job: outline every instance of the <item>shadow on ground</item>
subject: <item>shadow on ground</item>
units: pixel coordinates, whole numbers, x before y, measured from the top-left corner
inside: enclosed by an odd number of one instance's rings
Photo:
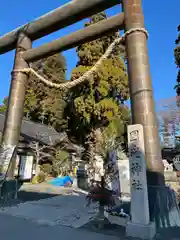
[[[24,202],[35,201],[61,196],[59,197],[65,200],[62,202],[68,203],[69,201],[73,202],[74,206],[75,209],[77,204],[79,210],[80,205],[79,204],[82,197],[85,199],[85,195],[81,193],[77,193],[77,195],[71,195],[72,192],[76,193],[73,189],[65,189],[59,188],[56,193],[50,191],[50,188],[45,187],[43,190],[45,189],[49,192],[41,192],[33,191],[33,189],[29,190],[30,189],[21,189],[18,191],[17,198],[16,200],[9,200],[3,205],[8,206],[13,206]],[[85,230],[89,232],[99,233],[104,235],[115,236],[119,238],[124,240],[129,239],[125,237],[125,228],[119,226],[115,224],[104,226],[106,227],[102,229],[98,229],[96,221],[91,219],[89,222],[80,227],[79,230]],[[172,227],[174,228],[160,229],[159,229],[156,236],[154,240],[175,240],[180,239],[180,228],[176,227]],[[54,207],[62,207],[62,205],[61,201],[54,204]],[[78,219],[78,216],[71,216],[73,217]],[[67,195],[62,194],[66,191]],[[65,209],[68,206],[64,206]],[[57,224],[61,225],[61,222]],[[84,205],[82,205],[83,209]],[[48,209],[48,204],[47,207]]]
[[[20,190],[17,195],[18,196],[18,200],[21,202],[36,201],[43,199],[46,199],[51,198],[57,196],[58,196],[58,194],[46,193],[30,192],[22,190]]]
[[[18,185],[16,185],[15,181],[10,181],[5,184],[4,184],[1,195],[0,202],[0,208],[3,207],[8,207],[16,205],[20,203],[35,201],[39,201],[37,200],[52,198],[62,194],[68,191],[61,188],[59,188],[55,192],[53,188],[52,190],[50,185],[46,186],[38,184],[33,185],[18,183]],[[18,189],[17,195],[16,193],[16,189]]]
[[[9,207],[15,206],[21,203],[23,203],[33,201],[37,201],[42,199],[46,199],[54,197],[58,196],[56,195],[58,194],[42,193],[34,192],[22,191],[24,190],[17,192],[17,198],[12,198],[12,196],[8,196],[7,198],[0,199],[0,208]]]
[[[84,229],[88,231],[102,234],[107,235],[120,237],[120,239],[124,239],[125,235],[125,227],[120,226],[115,224],[111,224],[110,226],[110,224],[104,225],[104,229],[103,227],[102,229],[97,227],[98,225],[97,221],[95,220],[93,220],[81,227],[81,229]]]
[[[180,228],[178,227],[168,227],[170,228],[163,229],[159,229],[156,236],[155,240],[176,240],[180,239]]]

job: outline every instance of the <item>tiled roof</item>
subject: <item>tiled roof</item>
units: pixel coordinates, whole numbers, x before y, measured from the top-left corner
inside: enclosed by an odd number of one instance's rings
[[[60,140],[61,141],[65,140],[67,137],[67,135],[64,131],[63,133],[59,133],[52,128],[48,126],[43,124],[37,123],[27,120],[24,119],[22,123],[21,130],[21,136],[28,140],[36,140],[43,143],[44,144],[50,145]],[[4,114],[0,114],[0,132],[2,132],[3,131],[5,116]]]

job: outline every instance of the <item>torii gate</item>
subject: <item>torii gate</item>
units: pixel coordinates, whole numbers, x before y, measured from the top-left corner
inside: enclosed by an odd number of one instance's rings
[[[34,21],[27,24],[1,37],[0,38],[0,54],[3,54],[15,48],[16,50],[13,70],[18,69],[27,68],[29,63],[62,51],[67,50],[80,44],[96,39],[113,30],[124,29],[128,31],[134,28],[144,28],[144,20],[141,3],[141,0],[123,0],[123,12],[106,20],[102,23],[97,23],[90,27],[73,33],[56,40],[52,42],[36,48],[32,48],[32,42],[51,33],[92,15],[122,2],[119,0],[94,0],[88,1],[76,0],[70,2],[47,14]],[[163,172],[156,116],[154,108],[154,104],[152,86],[150,74],[146,40],[146,36],[144,32],[134,31],[126,37],[126,45],[128,61],[128,70],[130,91],[131,105],[133,124],[142,124],[144,131],[146,159],[148,168],[152,173],[155,184],[163,183]],[[28,76],[24,73],[18,72],[12,72],[12,77],[10,90],[8,107],[2,140],[2,144],[13,146],[18,144],[22,119],[26,85]],[[14,173],[11,170],[11,176]]]
[[[3,54],[11,50],[16,49],[13,71],[9,96],[9,100],[3,134],[2,143],[6,146],[14,146],[18,144],[23,114],[23,109],[25,96],[26,84],[28,77],[26,73],[14,71],[14,70],[27,68],[31,62],[44,58],[79,45],[88,41],[94,40],[113,30],[120,30],[124,29],[130,33],[125,38],[128,63],[128,70],[130,93],[132,116],[133,124],[140,124],[144,127],[145,150],[145,157],[147,164],[148,180],[148,184],[156,186],[159,185],[164,185],[164,168],[162,163],[157,123],[154,104],[152,85],[150,74],[147,46],[147,37],[144,31],[135,31],[137,28],[144,29],[144,18],[142,8],[141,0],[82,0],[74,0],[41,17],[36,20],[18,28],[4,36],[0,37],[0,54]],[[121,3],[123,6],[123,12],[106,20],[58,39],[52,42],[36,48],[32,48],[32,42],[53,32],[68,26],[94,14]],[[13,166],[8,176],[13,178]]]

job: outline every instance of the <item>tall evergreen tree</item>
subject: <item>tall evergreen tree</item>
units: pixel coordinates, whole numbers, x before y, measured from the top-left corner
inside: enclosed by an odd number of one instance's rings
[[[0,113],[4,113],[6,111],[8,103],[8,97],[5,97],[3,100],[2,104],[0,106]]]
[[[24,116],[28,119],[37,122],[41,122],[45,124],[52,126],[60,131],[61,129],[65,127],[65,122],[63,118],[63,110],[66,104],[66,91],[61,91],[50,87],[41,82],[36,76],[31,75],[27,83],[27,87],[25,100],[24,111]],[[55,83],[62,83],[66,81],[66,61],[64,57],[60,53],[45,59],[40,60],[36,62],[31,67],[38,72],[42,76],[49,80]],[[6,97],[3,103],[0,107],[1,112],[5,112],[7,105],[8,97]]]
[[[44,95],[42,97],[41,95],[40,103],[41,113],[39,117],[43,120],[44,117],[44,123],[49,124],[49,125],[54,127],[56,130],[60,131],[65,129],[66,127],[66,122],[64,119],[63,112],[66,105],[67,97],[67,92],[65,89],[61,91],[61,90],[53,88],[49,88],[48,86],[43,86],[46,90]],[[43,76],[50,81],[57,84],[66,82],[66,61],[65,59],[62,55],[58,54],[48,58],[43,63],[43,65],[41,65],[41,75]],[[37,91],[38,93],[38,89],[37,87]]]
[[[177,83],[175,87],[177,94],[177,96],[180,96],[180,24],[178,27],[178,36],[175,42],[176,46],[174,50],[175,62],[176,65],[178,69],[177,79]],[[180,105],[179,101],[178,102]]]
[[[88,81],[73,88],[71,94],[71,100],[66,110],[66,114],[71,117],[68,119],[70,134],[75,137],[80,143],[84,143],[87,136],[92,135],[97,129],[103,131],[108,129],[112,134],[112,129],[115,135],[119,134],[123,135],[124,129],[124,123],[128,118],[128,109],[124,107],[124,101],[129,98],[128,83],[126,68],[123,58],[121,56],[120,49],[117,48],[113,53],[113,55],[103,62],[97,73]],[[115,39],[118,35],[117,31],[109,34],[94,41],[81,45],[77,49],[77,54],[79,58],[76,68],[72,71],[71,78],[72,81],[80,77],[94,65],[105,52],[108,47]],[[101,13],[94,15],[89,19],[91,20],[84,25],[86,27],[107,18],[105,12],[101,12]]]

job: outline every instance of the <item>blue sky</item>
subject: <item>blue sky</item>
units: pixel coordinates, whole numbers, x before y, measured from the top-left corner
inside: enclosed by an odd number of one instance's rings
[[[179,14],[180,4],[180,0],[173,0],[171,5],[168,1],[160,0],[142,0],[145,19],[145,25],[149,33],[148,47],[149,49],[150,66],[155,98],[157,103],[160,99],[175,96],[175,93],[173,88],[175,83],[177,70],[174,61],[173,50],[175,46],[174,42],[177,35],[177,27],[180,22]],[[28,1],[20,0],[16,1],[12,0],[5,0],[7,1],[2,1],[0,11],[0,35],[2,35],[52,10],[70,1],[67,0],[50,0],[52,1],[34,0]],[[1,83],[0,88],[0,102],[2,102],[3,98],[8,95],[10,83],[10,73],[12,68],[14,55],[14,51],[10,52],[0,56],[0,79]],[[32,46],[38,46],[64,35],[82,28],[84,21],[78,23],[61,30],[37,41]],[[72,68],[76,65],[77,59],[74,49],[64,52],[67,60],[68,70],[68,76],[70,73]],[[108,16],[110,16],[119,13],[120,9],[119,5],[107,10]]]

